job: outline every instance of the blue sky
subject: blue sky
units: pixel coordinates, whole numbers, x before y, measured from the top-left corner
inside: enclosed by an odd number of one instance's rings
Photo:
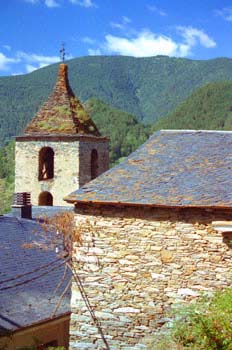
[[[61,46],[61,42],[65,42],[67,57],[71,58],[89,55],[123,55],[139,57],[156,56],[157,54],[195,59],[208,59],[218,57],[232,57],[232,1],[227,0],[77,0],[1,0],[0,17],[1,22],[0,31],[0,75],[11,75],[28,73],[43,66],[59,61],[59,50]]]

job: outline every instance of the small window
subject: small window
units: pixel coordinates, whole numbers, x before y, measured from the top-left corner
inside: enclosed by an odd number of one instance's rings
[[[93,149],[91,153],[91,179],[95,179],[98,175],[98,154],[96,149]]]
[[[46,191],[45,191],[41,193],[40,192],[38,203],[39,206],[53,206],[53,197],[51,193]]]
[[[40,150],[39,155],[39,177],[38,175],[39,181],[44,180],[52,179],[54,176],[54,152],[52,148],[48,147],[44,147]]]

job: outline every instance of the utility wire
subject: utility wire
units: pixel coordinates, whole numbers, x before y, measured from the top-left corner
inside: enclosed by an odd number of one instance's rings
[[[73,263],[69,264],[71,263],[67,261],[67,264],[70,269],[71,270],[75,281],[78,287],[82,297],[91,316],[94,323],[97,328],[102,340],[106,347],[105,350],[110,350],[109,344],[108,343],[105,337],[102,329],[100,323],[95,315],[94,311],[88,299],[88,297],[85,291],[81,280],[77,273]]]
[[[52,297],[55,295],[63,283],[65,279],[67,272],[67,268],[68,270],[67,264],[65,264],[65,267],[63,275],[61,279],[58,283],[56,287],[53,292]]]
[[[68,260],[63,260],[61,264],[58,264],[49,270],[36,276],[22,282],[17,283],[11,286],[7,286],[7,287],[0,288],[0,291],[11,289],[25,284],[29,283],[38,279],[44,276],[45,275],[49,274],[50,272],[56,269],[64,264],[68,262]]]
[[[60,260],[61,260],[61,258],[57,258],[59,259],[54,260],[51,262],[44,265],[42,265],[28,272],[14,276],[14,277],[3,280],[0,281],[0,285],[4,283],[13,281],[25,276],[29,275],[40,270],[48,267],[52,265]]]
[[[53,312],[52,315],[52,317],[54,317],[61,304],[62,301],[66,293],[69,289],[70,286],[71,288],[72,280],[69,280],[69,281],[62,293]]]

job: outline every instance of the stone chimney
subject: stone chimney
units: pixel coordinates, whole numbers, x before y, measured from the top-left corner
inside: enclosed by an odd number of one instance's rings
[[[12,208],[12,213],[15,217],[20,218],[32,219],[32,211],[31,198],[31,194],[28,192],[17,192],[19,193],[14,193],[14,196]]]

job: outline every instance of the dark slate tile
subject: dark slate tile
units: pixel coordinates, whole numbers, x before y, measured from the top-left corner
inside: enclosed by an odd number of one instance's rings
[[[232,167],[232,132],[204,131],[185,131],[165,130],[156,133],[150,137],[148,141],[121,163],[66,197],[69,201],[136,204],[140,205],[179,206],[232,207],[231,179]]]
[[[64,272],[64,265],[63,265],[34,281],[6,290],[1,290],[3,288],[27,280],[40,274],[48,271],[49,267],[43,269],[26,276],[10,282],[2,283],[5,279],[12,278],[18,275],[29,272],[53,261],[57,259],[58,257],[53,248],[47,250],[35,248],[25,248],[24,244],[44,242],[44,233],[41,232],[41,228],[39,224],[32,220],[27,220],[23,219],[19,220],[13,217],[0,216],[0,241],[1,239],[0,254],[0,334],[8,331],[12,331],[41,321],[50,318],[53,312],[61,294],[71,277],[69,271],[64,282],[55,295],[54,294],[55,288],[61,280]],[[70,290],[66,295],[62,303],[55,316],[59,316],[70,311]]]

